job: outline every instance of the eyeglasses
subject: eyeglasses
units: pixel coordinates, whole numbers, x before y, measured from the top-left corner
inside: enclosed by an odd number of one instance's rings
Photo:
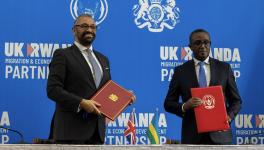
[[[195,47],[196,46],[199,47],[203,45],[203,44],[208,47],[209,46],[211,45],[211,41],[205,40],[206,41],[197,40],[192,43]]]
[[[89,28],[93,30],[95,30],[97,28],[96,25],[92,25],[83,24],[79,25],[76,25],[74,26],[79,27],[85,30],[89,29]]]

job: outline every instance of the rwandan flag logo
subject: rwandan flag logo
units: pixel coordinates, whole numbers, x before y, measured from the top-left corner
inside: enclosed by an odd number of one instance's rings
[[[152,120],[149,126],[147,131],[147,135],[152,145],[153,144],[160,144],[159,138],[160,139],[158,132],[158,110],[157,110],[153,118],[152,119]]]

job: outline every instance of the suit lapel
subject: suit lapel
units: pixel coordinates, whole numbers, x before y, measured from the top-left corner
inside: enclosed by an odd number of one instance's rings
[[[196,73],[194,60],[190,61],[188,64],[188,68],[190,68],[189,73],[188,72],[187,75],[189,74],[190,76],[189,80],[192,85],[190,86],[193,87],[199,87],[199,85]]]
[[[76,45],[73,45],[72,48],[73,50],[72,51],[73,55],[75,58],[80,64],[82,69],[88,78],[88,80],[86,80],[90,83],[88,85],[92,87],[94,89],[96,89],[96,87],[93,77],[91,70],[91,69],[87,63],[85,59]]]
[[[216,81],[216,74],[217,76],[216,72],[216,68],[215,65],[216,65],[214,60],[210,58],[209,60],[210,62],[210,74],[211,78],[210,81],[209,86],[213,86],[214,84],[215,79]]]

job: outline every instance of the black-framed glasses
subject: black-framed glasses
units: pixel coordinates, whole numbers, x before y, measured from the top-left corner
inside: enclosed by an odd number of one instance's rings
[[[89,28],[93,30],[94,30],[98,27],[95,25],[91,25],[83,24],[79,24],[81,25],[76,25],[74,26],[79,27],[85,30],[89,29]]]
[[[199,47],[203,45],[203,44],[208,47],[209,46],[211,45],[211,41],[207,40],[201,41],[202,40],[197,40],[191,43],[194,44],[192,45]]]

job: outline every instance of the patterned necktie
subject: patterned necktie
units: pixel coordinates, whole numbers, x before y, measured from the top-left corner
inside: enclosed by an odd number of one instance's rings
[[[202,87],[206,87],[207,85],[206,76],[204,67],[205,63],[203,62],[199,62],[199,67],[200,65],[199,72],[199,86]]]
[[[90,64],[91,62],[92,68],[93,76],[97,89],[100,83],[102,78],[102,74],[100,70],[100,67],[95,58],[93,57],[92,52],[92,51],[88,49],[87,52],[88,52],[88,56],[87,54]]]

